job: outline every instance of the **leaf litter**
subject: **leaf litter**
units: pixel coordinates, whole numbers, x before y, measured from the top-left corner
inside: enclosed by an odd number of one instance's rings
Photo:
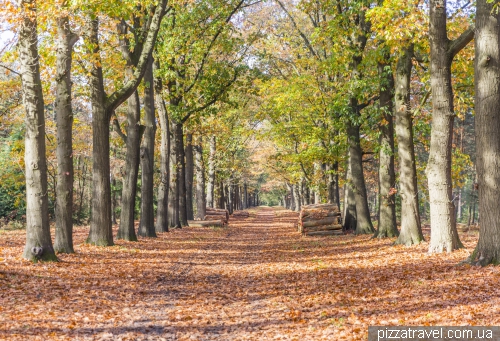
[[[76,255],[58,254],[60,262],[33,264],[21,258],[25,238],[24,231],[0,231],[0,340],[361,340],[366,339],[369,325],[500,325],[500,269],[491,266],[484,268],[458,265],[473,249],[477,241],[477,232],[460,233],[466,248],[449,254],[428,255],[428,242],[412,247],[392,246],[393,239],[380,240],[365,236],[302,237],[295,228],[297,213],[262,207],[251,210],[250,218],[234,217],[227,228],[185,228],[162,234],[156,239],[141,238],[138,242],[115,241],[115,246],[104,248],[84,244],[89,227],[75,227]]]

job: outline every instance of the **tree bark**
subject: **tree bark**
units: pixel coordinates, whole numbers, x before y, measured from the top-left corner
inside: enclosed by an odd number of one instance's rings
[[[370,217],[367,195],[362,162],[362,151],[360,143],[360,125],[358,122],[361,114],[358,101],[356,97],[350,97],[350,116],[347,121],[348,150],[352,185],[356,206],[356,212],[357,222],[355,234],[369,234],[375,232]],[[362,54],[365,48],[369,29],[369,25],[365,19],[365,10],[359,12],[357,20],[359,31],[356,35],[355,42],[355,52],[352,58],[351,64],[352,70],[352,81],[361,79],[361,74],[359,69],[362,59]]]
[[[92,64],[90,72],[90,89],[92,110],[93,152],[92,195],[92,212],[89,235],[87,239],[87,243],[100,246],[109,246],[113,245],[111,214],[110,161],[109,152],[110,152],[109,137],[109,116],[105,106],[105,102],[106,98],[104,89],[102,68],[100,62],[96,62]],[[91,56],[99,56],[100,52],[98,36],[99,32],[99,23],[97,18],[89,19],[89,24],[87,29],[88,35],[88,45],[92,47]]]
[[[180,225],[178,227],[188,226],[187,221],[187,213],[186,190],[186,181],[185,183],[186,175],[186,169],[184,147],[184,140],[183,123],[178,122],[174,122],[174,138],[176,155],[177,155],[176,159],[177,180],[177,184],[179,196],[178,211],[179,221]]]
[[[378,69],[380,80],[379,98],[381,112],[384,123],[379,125],[380,133],[379,144],[380,142],[379,163],[379,203],[378,228],[373,237],[383,238],[390,237],[395,237],[399,235],[396,223],[395,196],[393,189],[395,185],[394,156],[394,140],[393,107],[394,81],[390,65],[385,62],[379,62]],[[390,55],[389,50],[384,52],[385,60],[390,60]]]
[[[299,212],[301,208],[301,199],[300,192],[299,188],[300,184],[293,184],[292,187],[294,202],[294,211]],[[258,200],[259,199],[256,199],[256,203],[257,207],[259,205]]]
[[[446,0],[430,0],[430,25],[429,36],[431,52],[430,57],[430,66],[433,111],[430,149],[430,153],[426,171],[428,180],[431,228],[431,238],[429,248],[429,253],[440,253],[444,251],[450,252],[463,246],[459,239],[456,227],[455,207],[452,197],[452,187],[451,166],[454,111],[451,77],[451,65],[453,58],[473,37],[473,31],[465,31],[470,36],[462,36],[451,42],[447,36],[446,21]]]
[[[74,177],[73,160],[72,127],[73,122],[72,101],[71,91],[72,87],[71,79],[72,55],[73,46],[78,39],[78,36],[72,33],[69,26],[69,20],[67,16],[57,18],[56,59],[56,109],[57,131],[57,150],[56,148],[58,170],[57,173],[56,206],[55,212],[56,222],[56,228],[54,248],[56,252],[65,253],[74,253],[73,242],[73,187]]]
[[[157,216],[155,229],[157,233],[168,232],[169,230],[168,215],[169,190],[170,174],[169,166],[170,154],[170,124],[167,110],[162,95],[162,85],[161,78],[155,77],[154,81],[155,85],[155,96],[161,130],[160,157],[160,183],[158,189],[158,193]],[[154,70],[158,67],[154,62]]]
[[[215,161],[216,147],[216,136],[211,136],[209,143],[209,149],[208,172],[207,196],[207,207],[211,207],[214,208],[215,200],[214,196],[215,180],[215,167],[216,159]]]
[[[26,111],[25,154],[26,200],[26,242],[23,257],[34,262],[39,260],[50,261],[58,261],[51,241],[48,211],[46,152],[45,137],[44,103],[39,65],[36,5],[34,1],[25,0],[21,2],[22,12],[22,19],[19,34],[19,51],[23,96],[23,102]]]
[[[170,159],[169,163],[170,173],[169,192],[168,201],[168,211],[169,227],[176,228],[180,227],[179,216],[179,197],[178,174],[178,166],[175,139],[174,132],[175,128],[172,122],[171,129],[172,133],[170,147]]]
[[[356,211],[356,225],[355,234],[367,234],[374,233],[375,231],[371,222],[369,209],[368,206],[367,194],[363,171],[362,160],[362,153],[360,145],[359,131],[360,127],[356,124],[350,122],[347,127],[349,150],[349,158],[351,174],[352,178],[351,179],[352,191],[354,196]]]
[[[354,194],[352,187],[352,179],[350,163],[348,161],[346,176],[346,182],[344,186],[344,203],[343,226],[343,231],[355,231],[357,225],[356,204]]]
[[[396,122],[395,127],[397,138],[398,146],[399,168],[400,172],[399,179],[399,187],[401,199],[401,226],[400,235],[394,244],[411,245],[418,244],[424,240],[421,228],[418,200],[418,195],[417,178],[413,136],[413,123],[412,114],[410,108],[410,81],[412,65],[413,46],[404,49],[397,62],[395,84],[395,102],[396,108],[395,112]]]
[[[186,173],[185,171],[186,179],[185,177],[186,189],[186,214],[188,220],[194,220],[193,203],[193,194],[194,172],[193,145],[192,136],[191,132],[186,134],[185,159],[185,165]]]
[[[486,0],[477,0],[476,23],[475,56],[475,108],[476,112],[475,125],[476,147],[476,162],[478,183],[479,205],[479,214],[481,218],[481,226],[478,243],[474,251],[468,259],[470,263],[483,266],[500,263],[500,212],[498,205],[500,198],[500,170],[497,163],[500,158],[500,140],[497,135],[500,130],[500,42],[500,20],[493,8],[493,4]]]
[[[117,235],[117,239],[132,241],[137,241],[137,236],[135,230],[135,207],[137,188],[137,184],[140,160],[140,144],[144,127],[140,123],[140,103],[137,89],[127,100],[127,122],[126,135],[121,132],[119,124],[116,118],[113,122],[117,133],[124,139],[126,149],[125,172],[123,179],[120,223]],[[117,25],[117,30],[119,34],[120,49],[123,57],[127,64],[126,74],[127,80],[132,79],[134,66],[133,53],[130,48],[130,42],[127,37],[128,28],[123,22]]]
[[[143,237],[156,237],[154,222],[154,206],[153,202],[154,194],[153,182],[154,168],[154,150],[156,126],[155,119],[154,94],[153,63],[152,56],[150,62],[146,70],[143,81],[144,85],[144,122],[145,126],[144,137],[140,152],[141,166],[141,213],[138,234]]]
[[[134,224],[135,218],[135,205],[140,157],[141,130],[143,129],[140,123],[140,109],[139,96],[137,90],[127,99],[127,133],[125,142],[126,146],[125,175],[124,173],[122,192],[120,222],[117,239],[132,241],[137,241],[137,237]]]
[[[202,220],[206,214],[206,207],[205,182],[205,168],[204,164],[203,155],[202,136],[200,135],[197,140],[197,143],[194,147],[196,175],[196,201],[197,211],[196,218]]]
[[[246,182],[245,181],[243,188],[243,209],[245,209],[249,208],[248,195],[248,186]]]

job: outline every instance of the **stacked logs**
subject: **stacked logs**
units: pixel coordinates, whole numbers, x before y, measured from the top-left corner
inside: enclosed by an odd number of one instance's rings
[[[342,228],[341,219],[341,214],[338,207],[332,204],[317,204],[313,205],[308,205],[302,206],[299,217],[298,229],[303,235],[312,236],[332,235],[341,233]]]
[[[220,220],[188,220],[188,225],[191,227],[222,227],[223,225],[222,221]]]
[[[244,218],[248,218],[249,216],[249,212],[247,211],[240,210],[236,210],[236,212],[235,210],[231,216],[235,217]]]
[[[207,207],[206,210],[206,214],[204,218],[205,221],[220,220],[223,225],[227,225],[229,221],[229,214],[228,210],[224,209],[218,209]]]

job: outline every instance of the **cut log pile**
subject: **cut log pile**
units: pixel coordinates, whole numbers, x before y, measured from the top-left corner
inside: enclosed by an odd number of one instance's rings
[[[342,229],[341,218],[341,214],[338,207],[332,204],[316,204],[312,205],[308,205],[302,206],[299,217],[298,230],[304,235],[311,236],[332,235],[341,233]]]
[[[221,221],[223,225],[227,225],[229,221],[229,214],[228,210],[224,209],[218,209],[206,207],[206,214],[204,218],[205,221],[210,220],[219,220]]]
[[[188,225],[191,227],[219,227],[223,226],[223,224],[221,220],[188,220]]]
[[[250,212],[246,211],[237,210],[236,212],[235,210],[231,216],[241,218],[247,218],[249,217],[249,213]]]

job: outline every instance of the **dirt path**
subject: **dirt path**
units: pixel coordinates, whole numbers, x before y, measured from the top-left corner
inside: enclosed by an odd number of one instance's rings
[[[82,244],[88,232],[86,228],[77,228],[75,235],[77,255],[60,255],[61,262],[49,264],[31,264],[20,258],[24,241],[24,231],[0,231],[0,340],[316,340],[366,339],[368,325],[452,325],[459,324],[496,325],[500,323],[498,285],[500,270],[496,268],[480,269],[468,267],[456,267],[456,263],[467,256],[466,250],[447,255],[427,256],[425,244],[414,248],[392,247],[390,240],[370,240],[369,236],[301,237],[294,227],[296,213],[266,208],[250,210],[250,218],[232,219],[228,228],[186,228],[161,235],[156,239],[142,239],[137,243],[118,241],[116,247],[100,248]],[[469,248],[473,247],[477,235],[461,236]]]

